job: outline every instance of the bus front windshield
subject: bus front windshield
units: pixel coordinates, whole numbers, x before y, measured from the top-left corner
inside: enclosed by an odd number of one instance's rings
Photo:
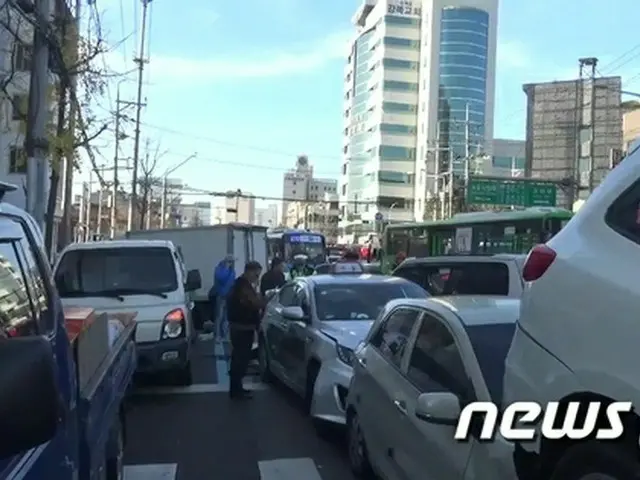
[[[325,257],[325,245],[324,238],[320,235],[311,235],[292,235],[285,238],[285,257],[286,261],[292,261],[295,256],[302,254],[308,256],[310,262],[315,263],[324,263]]]

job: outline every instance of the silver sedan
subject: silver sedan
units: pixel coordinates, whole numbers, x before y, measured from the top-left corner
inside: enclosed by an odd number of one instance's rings
[[[425,298],[429,295],[413,282],[400,278],[378,275],[356,275],[317,275],[299,278],[283,287],[273,295],[266,309],[259,333],[258,351],[261,373],[264,381],[276,378],[304,398],[306,407],[318,426],[324,426],[327,422],[345,425],[345,402],[353,371],[352,363],[356,346],[365,338],[375,319],[389,301],[401,298]]]

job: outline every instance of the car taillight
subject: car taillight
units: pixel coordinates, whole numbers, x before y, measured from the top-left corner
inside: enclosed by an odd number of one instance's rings
[[[553,249],[544,244],[541,244],[534,247],[529,253],[523,268],[522,276],[524,281],[535,281],[542,277],[554,261],[557,255]]]
[[[178,308],[171,311],[166,314],[163,321],[162,336],[164,338],[174,339],[180,337],[185,334],[185,316],[182,309]]]

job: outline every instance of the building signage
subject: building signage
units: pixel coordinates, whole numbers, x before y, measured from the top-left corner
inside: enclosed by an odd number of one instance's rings
[[[421,16],[422,10],[421,6],[414,6],[413,2],[409,1],[402,1],[400,2],[392,3],[388,3],[387,8],[387,12],[392,15],[411,16]]]

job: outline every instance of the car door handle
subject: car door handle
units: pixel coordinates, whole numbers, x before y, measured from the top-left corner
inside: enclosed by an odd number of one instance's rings
[[[356,360],[358,364],[362,367],[366,367],[367,363],[365,358],[357,357],[356,356]]]
[[[394,400],[394,404],[395,406],[402,415],[407,415],[407,411],[406,402],[401,400]]]

